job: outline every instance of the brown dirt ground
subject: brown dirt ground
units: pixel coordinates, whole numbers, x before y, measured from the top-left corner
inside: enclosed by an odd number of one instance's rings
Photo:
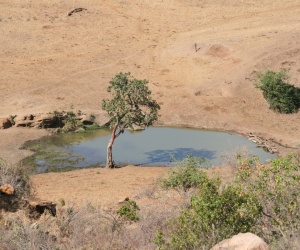
[[[300,148],[300,113],[289,115],[281,115],[271,111],[259,90],[254,87],[255,79],[255,71],[284,68],[289,70],[290,82],[300,87],[300,22],[300,0],[165,0],[161,1],[143,0],[103,0],[99,1],[83,0],[64,2],[57,0],[50,1],[42,0],[38,1],[0,0],[1,9],[0,18],[0,69],[0,117],[17,114],[44,113],[55,110],[67,110],[72,103],[75,108],[87,113],[93,113],[102,118],[104,114],[100,107],[102,99],[107,96],[106,88],[110,79],[121,71],[130,71],[135,78],[148,79],[154,97],[162,106],[159,124],[226,130],[244,134],[249,132],[294,148]],[[118,193],[108,193],[111,199],[121,196],[125,190],[152,182],[154,177],[143,181],[132,181],[131,167],[114,172],[122,173],[122,178],[114,180],[113,174],[107,174],[104,183],[111,183],[102,185],[97,177],[105,174],[94,174],[89,178],[89,173],[97,170],[83,170],[72,173],[39,175],[31,178],[39,190],[38,197],[56,199],[67,195],[78,203],[87,195],[83,192],[91,188],[91,192],[105,193],[106,188],[120,187],[120,180],[124,184]],[[11,162],[17,162],[31,152],[17,150],[25,141],[47,135],[45,131],[14,128],[0,131],[0,157]],[[146,176],[161,175],[161,170],[152,168],[139,170]],[[81,187],[82,192],[67,184],[77,179],[69,176],[82,174],[82,179],[74,184]],[[77,6],[88,9],[70,16],[66,15]],[[139,172],[134,171],[134,175],[142,177]]]
[[[139,167],[127,166],[129,167],[114,169],[99,168],[93,169],[85,169],[62,173],[52,173],[35,175],[31,178],[32,184],[32,191],[35,196],[40,198],[57,202],[62,198],[68,205],[72,204],[76,205],[80,204],[85,205],[89,203],[98,206],[110,206],[119,202],[120,201],[124,201],[126,197],[133,199],[137,196],[142,187],[145,188],[154,186],[158,178],[163,176],[167,169],[163,167],[158,167],[154,169],[153,167]]]

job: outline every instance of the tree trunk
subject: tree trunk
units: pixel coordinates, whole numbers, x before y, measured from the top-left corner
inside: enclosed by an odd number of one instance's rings
[[[113,168],[115,167],[112,156],[112,147],[115,139],[115,135],[118,125],[119,124],[115,124],[114,129],[113,129],[111,138],[108,144],[107,150],[107,154],[106,167],[109,168]]]
[[[114,164],[112,158],[112,143],[110,139],[107,149],[107,154],[106,167],[109,168],[114,168]]]

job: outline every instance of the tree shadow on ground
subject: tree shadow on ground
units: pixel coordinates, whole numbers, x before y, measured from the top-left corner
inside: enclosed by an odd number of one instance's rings
[[[175,148],[177,149],[167,150],[155,150],[144,153],[148,156],[147,157],[148,161],[147,164],[153,164],[157,163],[158,164],[165,163],[169,163],[174,161],[174,159],[179,161],[181,160],[188,155],[192,155],[198,157],[202,157],[206,159],[207,160],[211,160],[216,158],[216,155],[217,151],[212,151],[204,149],[198,150],[191,148]]]

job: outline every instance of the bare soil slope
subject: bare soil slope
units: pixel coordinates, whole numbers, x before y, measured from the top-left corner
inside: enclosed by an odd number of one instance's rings
[[[93,1],[89,0],[67,1],[0,0],[1,11],[0,16],[0,69],[0,117],[17,114],[37,113],[68,109],[72,103],[76,109],[103,116],[100,106],[103,98],[107,96],[106,88],[110,79],[121,71],[129,71],[137,78],[148,79],[154,96],[162,106],[160,123],[168,125],[184,125],[196,127],[228,130],[244,133],[252,132],[256,134],[296,148],[300,147],[300,114],[286,115],[277,114],[270,110],[260,91],[254,87],[254,71],[284,68],[289,70],[291,83],[300,86],[300,21],[300,0],[165,0],[161,1],[145,0],[107,0]],[[11,145],[21,144],[29,138],[12,128],[6,131],[0,131],[0,157],[10,160],[10,154],[1,150]],[[81,7],[87,10],[67,16],[75,7]]]
[[[62,173],[52,173],[36,175],[31,178],[32,190],[33,195],[43,200],[49,200],[57,202],[62,199],[69,205],[73,204],[78,206],[82,205],[84,206],[89,203],[95,205],[109,207],[123,201],[127,198],[133,199],[146,189],[153,189],[157,181],[157,179],[162,177],[167,172],[168,168],[160,167],[139,167],[127,166],[129,167],[114,169],[85,169]]]

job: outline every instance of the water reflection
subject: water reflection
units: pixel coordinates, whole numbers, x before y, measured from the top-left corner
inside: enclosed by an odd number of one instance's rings
[[[199,150],[191,148],[174,148],[176,149],[168,150],[164,150],[158,149],[160,150],[154,150],[149,152],[145,152],[146,157],[147,155],[148,163],[145,163],[145,165],[150,164],[148,165],[155,164],[167,164],[168,162],[172,162],[172,159],[178,160],[183,159],[185,156],[190,155],[206,158],[204,159],[208,160],[212,160],[217,158],[217,151],[213,151],[204,149]]]

